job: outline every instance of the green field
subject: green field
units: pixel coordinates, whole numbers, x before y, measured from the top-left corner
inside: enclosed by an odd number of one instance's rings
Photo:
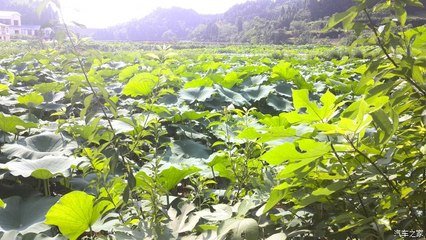
[[[404,13],[397,13],[398,20],[390,20],[372,31],[371,38],[364,33],[352,46],[314,45],[232,45],[189,43],[166,45],[144,43],[96,42],[74,38],[68,32],[68,40],[49,42],[27,41],[0,43],[0,239],[46,240],[51,239],[249,239],[420,239],[425,236],[426,213],[426,108],[426,27],[405,27]],[[330,19],[329,29],[342,22],[345,29],[360,27],[349,23],[359,14],[354,9]]]

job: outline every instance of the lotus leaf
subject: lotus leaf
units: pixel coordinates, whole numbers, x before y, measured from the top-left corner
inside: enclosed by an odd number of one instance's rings
[[[38,93],[34,92],[31,93],[23,96],[18,97],[18,99],[17,99],[19,103],[25,105],[29,107],[37,106],[41,104],[44,100],[43,96]]]
[[[70,168],[74,165],[78,165],[81,161],[81,159],[70,157],[47,156],[37,159],[21,159],[13,160],[5,164],[5,167],[9,170],[12,175],[16,176],[20,176],[27,177],[32,176],[38,179],[48,179],[53,177],[58,174],[62,175],[66,177],[70,175]]]
[[[95,197],[88,194],[84,192],[78,191],[74,191],[65,195],[50,209],[46,215],[46,219],[45,223],[50,225],[54,225],[58,226],[62,234],[72,240],[76,239],[83,233],[87,230],[97,221],[101,214],[99,209],[94,206]]]
[[[3,201],[7,204],[5,209],[0,208],[0,233],[2,232],[10,238],[13,239],[19,234],[38,233],[48,230],[50,227],[44,224],[45,215],[49,208],[59,199],[55,197],[45,197],[35,196],[23,199],[19,196],[12,196]]]
[[[70,142],[64,136],[52,133],[46,132],[38,135],[32,136],[18,141],[17,143],[4,145],[2,152],[11,158],[38,159],[47,156],[66,156],[71,155],[72,151],[76,146],[76,143]]]

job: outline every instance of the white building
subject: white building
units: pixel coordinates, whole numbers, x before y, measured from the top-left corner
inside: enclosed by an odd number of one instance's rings
[[[9,26],[5,24],[0,23],[0,41],[10,41],[10,33]]]
[[[0,23],[2,24],[9,25],[10,35],[17,35],[21,34],[21,14],[17,12],[11,11],[0,11]]]
[[[13,11],[0,11],[0,41],[10,41],[11,37],[15,36],[19,39],[19,36],[40,36],[41,33],[43,38],[50,36],[51,30],[45,30],[41,31],[40,26],[36,25],[22,25],[21,18],[21,14],[17,12]]]

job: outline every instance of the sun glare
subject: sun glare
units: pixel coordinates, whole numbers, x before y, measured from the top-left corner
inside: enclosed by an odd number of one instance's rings
[[[171,0],[149,1],[144,0],[140,1],[136,0],[122,0],[118,1],[112,0],[93,0],[89,1],[81,0],[61,0],[61,2],[64,14],[67,21],[74,21],[85,25],[89,27],[101,28],[111,26],[129,21],[129,20],[141,18],[147,15],[157,8],[179,7],[193,9],[199,13],[206,14],[215,14],[224,12],[235,4],[244,2],[247,0],[189,0],[175,1]]]

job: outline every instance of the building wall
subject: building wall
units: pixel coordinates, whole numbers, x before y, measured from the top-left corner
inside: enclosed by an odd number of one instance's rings
[[[21,16],[19,13],[5,12],[0,12],[0,26],[3,29],[0,29],[0,41],[8,41],[12,38],[21,38],[17,35],[35,36],[39,36],[46,39],[50,38],[51,30],[46,29],[40,30],[40,26],[34,25],[22,25],[21,20]],[[6,28],[8,30],[1,30]]]
[[[1,16],[0,14],[0,23],[5,24],[10,26],[10,35],[16,35],[21,34],[21,24],[22,26],[21,20],[21,16],[18,14],[11,14],[7,16]]]
[[[9,27],[7,26],[0,26],[0,41],[10,41]]]

